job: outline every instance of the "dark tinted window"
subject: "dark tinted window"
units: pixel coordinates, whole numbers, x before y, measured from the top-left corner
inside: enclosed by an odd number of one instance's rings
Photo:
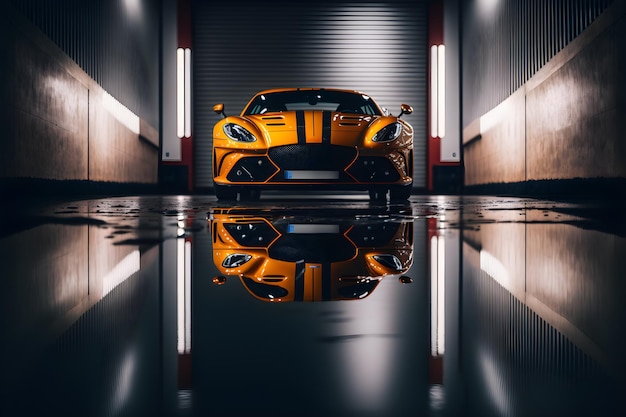
[[[304,91],[289,91],[258,95],[250,104],[244,112],[245,115],[263,114],[273,112],[304,110],[336,111],[346,113],[372,115],[382,115],[381,111],[371,98],[365,95],[354,93],[338,91],[312,90],[306,90]]]

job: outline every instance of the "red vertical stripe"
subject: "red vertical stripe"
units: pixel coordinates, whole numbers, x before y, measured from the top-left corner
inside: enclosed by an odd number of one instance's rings
[[[177,27],[178,47],[183,48],[192,48],[192,29],[191,0],[178,0],[177,7]],[[194,187],[193,151],[193,130],[191,137],[181,139],[181,148],[182,164],[188,166],[188,191],[193,191]],[[192,50],[192,64],[194,58]]]
[[[427,165],[427,189],[434,192],[434,181],[433,174],[435,166],[457,166],[461,164],[457,162],[441,162],[441,139],[437,137],[430,137],[431,129],[431,96],[434,92],[431,91],[431,85],[430,60],[431,56],[430,49],[432,45],[444,45],[444,4],[443,0],[432,0],[430,3],[429,13],[428,38],[428,55],[429,59],[428,80],[428,105],[427,103],[428,112],[427,116],[428,120],[428,131],[427,136],[428,140],[427,151],[428,158]]]
[[[430,62],[431,56],[430,49],[432,45],[439,45],[443,44],[444,36],[443,13],[443,0],[432,0],[430,4],[429,14],[428,37],[428,55],[429,59],[428,82],[428,127],[427,134],[428,140],[427,153],[428,157],[427,166],[427,187],[429,191],[433,191],[434,187],[433,180],[433,174],[434,166],[439,164],[441,158],[440,139],[431,137],[431,115],[433,110],[431,107],[431,96],[437,92],[431,91],[431,75],[430,66],[433,64]]]
[[[177,9],[177,28],[178,46],[182,48],[191,48],[192,44],[192,33],[191,4],[191,0],[178,0]]]

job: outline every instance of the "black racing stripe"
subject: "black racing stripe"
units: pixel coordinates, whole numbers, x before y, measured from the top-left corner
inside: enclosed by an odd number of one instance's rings
[[[329,111],[324,111],[323,113],[322,126],[322,143],[329,144],[331,143],[330,139],[331,135],[331,121],[332,113]]]
[[[305,270],[305,264],[304,260],[296,262],[295,279],[295,288],[294,301],[303,301],[304,299]]]
[[[324,263],[322,266],[322,297],[323,301],[331,301],[331,263]]]
[[[296,111],[296,115],[297,131],[298,144],[306,144],[306,139],[305,122],[304,111]]]

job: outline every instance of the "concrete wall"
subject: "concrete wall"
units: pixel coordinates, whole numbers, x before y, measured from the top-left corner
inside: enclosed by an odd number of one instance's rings
[[[522,88],[513,94],[506,101],[465,128],[463,134],[465,169],[465,185],[474,185],[495,182],[513,183],[526,180],[525,165],[525,141],[526,131],[525,108],[525,90]]]
[[[3,102],[7,104],[1,120],[3,149],[0,153],[0,185],[16,180],[64,180],[148,184],[157,184],[159,136],[156,129],[140,119],[139,128],[134,131],[105,107],[104,98],[107,93],[75,63],[23,16],[9,8],[0,18],[2,29],[2,48],[5,58],[0,65],[1,85],[0,90]]]
[[[626,68],[626,4],[622,2],[616,2],[578,37],[557,54],[526,83],[502,103],[465,127],[463,131],[463,143],[465,170],[465,185],[469,187],[492,184],[522,184],[534,181],[593,179],[611,179],[626,180],[626,141],[623,135],[623,116],[626,112],[626,90],[623,78]]]
[[[611,329],[612,317],[607,316],[607,311],[614,312],[614,319],[625,310],[618,291],[609,291],[620,286],[621,277],[626,261],[622,255],[626,247],[626,238],[598,230],[585,229],[560,221],[547,225],[545,211],[538,209],[527,209],[512,216],[509,223],[501,223],[502,219],[489,218],[476,230],[463,230],[463,256],[465,263],[473,265],[473,270],[464,270],[463,279],[469,282],[475,280],[478,271],[483,271],[492,280],[540,317],[597,362],[607,367],[625,363],[620,345]],[[484,290],[479,292],[481,300],[477,304],[489,306],[504,305],[503,317],[514,317],[512,300],[501,298],[497,293]],[[574,216],[568,219],[575,223],[580,220]]]
[[[625,7],[620,7],[620,16],[612,14],[611,8],[598,22],[597,28],[593,25],[571,46],[571,50],[559,56],[527,84],[526,100],[527,154],[527,176],[529,180],[599,177],[626,177],[626,142],[623,133],[623,116],[626,112],[626,93],[624,80],[626,52],[626,18]],[[617,2],[622,6],[625,2]]]
[[[133,327],[136,323],[130,318],[146,314],[157,319],[160,309],[156,295],[160,272],[158,245],[147,250],[135,244],[114,244],[113,239],[106,239],[113,231],[98,224],[94,217],[74,217],[70,219],[59,217],[53,220],[44,217],[15,233],[0,236],[0,250],[3,255],[3,278],[0,282],[0,304],[4,308],[0,324],[5,340],[20,343],[3,343],[0,364],[3,370],[0,381],[3,387],[20,386],[26,379],[36,375],[40,384],[49,374],[41,361],[33,360],[57,350],[60,344],[66,349],[98,342],[100,335],[93,331],[94,322],[103,321],[117,330],[106,335],[109,343],[116,334],[140,334]],[[138,336],[133,338],[123,338],[124,344],[136,345],[142,338]],[[89,375],[77,380],[77,385],[89,384]],[[77,367],[60,368],[74,373]],[[149,340],[151,349],[159,340]],[[105,378],[110,372],[103,372],[97,378]],[[92,324],[88,326],[79,324],[85,320]],[[111,360],[111,356],[106,354],[106,360]]]

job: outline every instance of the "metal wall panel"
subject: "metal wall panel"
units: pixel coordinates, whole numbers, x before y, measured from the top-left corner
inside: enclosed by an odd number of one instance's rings
[[[462,118],[464,127],[499,104],[527,81],[555,55],[587,27],[614,1],[612,0],[509,0],[495,2],[488,2],[480,0],[461,1],[462,96]]]
[[[382,3],[363,1],[336,1],[296,2],[276,1],[269,3],[244,1],[234,2],[215,2],[196,0],[192,3],[193,17],[194,124],[196,187],[212,187],[211,159],[212,129],[220,117],[211,111],[214,104],[224,102],[227,114],[239,114],[251,96],[262,89],[284,87],[309,87],[346,88],[360,90],[370,95],[380,104],[397,115],[401,103],[412,104],[415,113],[404,117],[415,129],[415,187],[426,187],[426,102],[427,44],[427,1],[389,1]]]
[[[158,129],[159,123],[159,37],[160,23],[159,0],[143,0],[125,1],[95,0],[91,1],[77,0],[11,0],[12,5],[30,20],[93,79],[110,94],[153,127]]]
[[[461,334],[465,336],[462,342],[462,371],[468,381],[486,381],[486,383],[469,383],[467,396],[474,398],[497,398],[498,402],[492,402],[494,410],[476,409],[467,410],[468,414],[485,415],[529,415],[528,411],[534,408],[528,404],[528,393],[537,388],[538,381],[551,390],[546,399],[545,410],[562,399],[556,393],[573,393],[578,381],[597,381],[601,374],[601,364],[578,347],[562,333],[503,287],[492,277],[485,272],[476,270],[465,263],[462,292]],[[575,404],[570,397],[566,397],[568,405]],[[480,405],[480,401],[469,402]]]

